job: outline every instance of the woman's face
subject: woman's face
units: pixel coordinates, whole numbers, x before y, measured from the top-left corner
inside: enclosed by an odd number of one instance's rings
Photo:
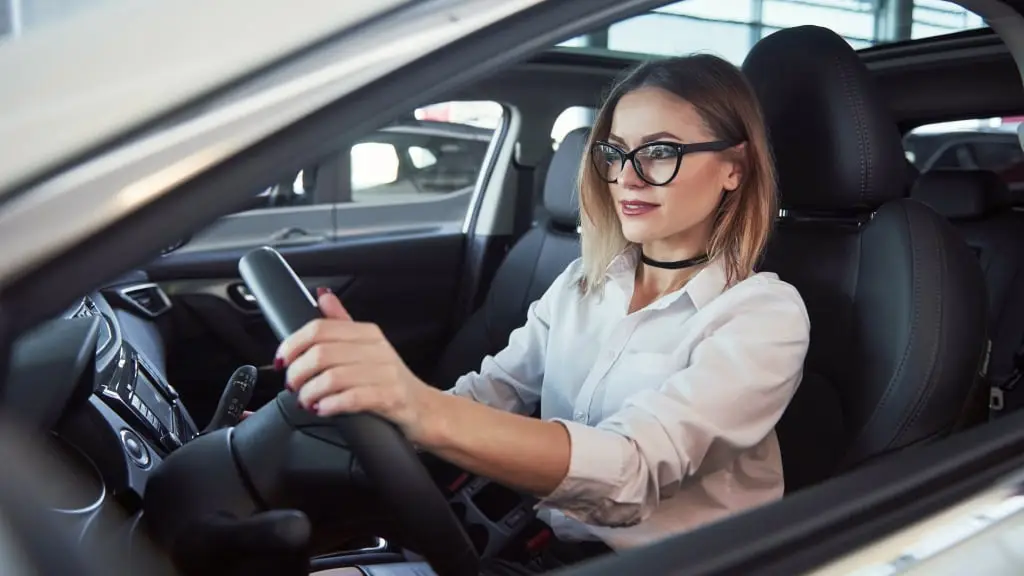
[[[711,233],[714,215],[723,193],[738,189],[741,176],[739,164],[720,152],[690,152],[681,156],[678,171],[666,185],[654,186],[640,177],[632,163],[628,161],[609,188],[626,240],[643,244],[648,255],[657,259],[659,253],[669,257],[680,252],[702,251]],[[691,144],[712,142],[719,139],[708,130],[696,109],[688,102],[667,91],[655,88],[642,88],[629,93],[621,98],[614,110],[608,142],[628,153],[653,141]],[[659,183],[670,175],[675,165],[675,151],[669,147],[655,147],[646,149],[636,160],[646,168],[648,179]]]

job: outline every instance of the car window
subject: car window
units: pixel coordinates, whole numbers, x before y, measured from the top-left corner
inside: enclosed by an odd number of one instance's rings
[[[391,142],[377,142],[371,141],[357,143],[350,150],[352,169],[350,183],[353,190],[361,190],[394,183],[398,179],[400,162],[397,150]]]
[[[925,125],[916,128],[904,136],[904,147],[908,159],[922,172],[934,169],[977,169],[990,170],[1002,176],[1012,190],[1019,191],[1024,190],[1024,155],[1018,134],[1021,118],[1013,117],[996,117],[994,118],[970,119]]]
[[[739,65],[756,41],[778,30],[801,25],[823,26],[839,34],[857,50],[889,43],[988,27],[980,16],[952,2],[941,0],[916,0],[906,3],[880,2],[876,0],[685,0],[656,8],[647,13],[618,22],[562,43],[562,47],[569,50],[607,50],[657,56],[670,56],[698,52],[713,53]]]
[[[416,110],[411,117],[396,121],[366,137],[352,147],[350,155],[350,189],[339,197],[340,202],[362,204],[391,204],[409,202],[445,201],[461,207],[460,221],[485,161],[490,142],[504,114],[502,106],[494,102],[444,102]]]
[[[505,108],[496,102],[457,101],[439,103],[416,109],[358,138],[350,147],[333,153],[315,164],[296,172],[282,174],[278,182],[254,194],[252,202],[238,213],[222,218],[190,240],[180,251],[186,252],[269,244],[275,246],[308,244],[329,241],[335,237],[387,230],[399,230],[428,225],[461,227],[493,138],[505,118]]]
[[[568,133],[580,127],[588,127],[592,125],[596,116],[596,109],[593,107],[579,106],[574,106],[568,108],[559,114],[554,123],[551,132],[552,146],[555,150]]]
[[[437,163],[437,158],[429,149],[415,145],[408,148],[407,153],[409,156],[409,160],[416,169],[422,169],[430,167]]]

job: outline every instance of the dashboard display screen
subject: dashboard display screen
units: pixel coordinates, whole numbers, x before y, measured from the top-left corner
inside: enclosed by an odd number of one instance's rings
[[[155,417],[169,432],[175,429],[172,423],[172,410],[171,406],[167,401],[157,390],[155,386],[148,377],[144,371],[139,369],[135,387],[135,394],[141,402]]]

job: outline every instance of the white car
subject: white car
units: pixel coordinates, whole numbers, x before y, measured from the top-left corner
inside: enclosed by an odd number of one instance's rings
[[[0,349],[6,375],[0,388],[0,572],[6,575],[181,574],[455,575],[524,573],[503,560],[512,548],[535,544],[534,499],[420,454],[392,427],[366,414],[325,420],[302,411],[269,365],[278,340],[314,315],[306,289],[330,285],[355,317],[378,323],[409,367],[440,388],[501,348],[534,301],[579,250],[574,187],[586,125],[552,136],[561,113],[596,106],[611,79],[646,55],[559,44],[577,38],[609,38],[642,22],[707,22],[708,2],[680,17],[681,4],[654,0],[216,0],[108,2],[0,44],[0,243]],[[864,50],[822,41],[822,28],[772,25],[769,12],[785,3],[765,0],[756,27],[724,20],[698,37],[709,46],[736,32],[753,46],[742,67],[763,102],[779,170],[782,210],[764,265],[801,290],[812,321],[811,349],[799,393],[777,426],[786,469],[787,495],[779,501],[646,546],[567,567],[563,574],[1012,574],[1024,563],[1024,443],[1017,350],[1024,330],[1015,271],[1024,264],[1024,238],[1015,210],[997,195],[999,180],[965,173],[908,175],[900,136],[917,126],[962,117],[1024,112],[1017,71],[1024,62],[1024,6],[1009,0],[964,0],[972,15],[991,23],[972,31],[882,44]],[[648,36],[643,41],[671,46],[685,36]],[[443,139],[395,146],[412,133]],[[842,8],[858,15],[875,3]]]

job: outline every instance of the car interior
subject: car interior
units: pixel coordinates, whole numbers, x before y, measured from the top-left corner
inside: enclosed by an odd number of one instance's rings
[[[56,523],[70,527],[71,540],[54,540],[54,548],[101,537],[114,554],[153,542],[163,563],[144,572],[188,574],[275,574],[365,575],[519,573],[498,559],[540,530],[531,498],[415,451],[392,429],[357,418],[323,421],[301,412],[270,363],[281,337],[311,318],[301,308],[318,286],[332,289],[355,319],[376,322],[414,373],[441,389],[503,347],[531,304],[580,253],[575,183],[589,128],[585,121],[552,139],[554,124],[569,109],[593,109],[616,76],[640,60],[638,55],[554,47],[451,92],[437,102],[498,102],[502,110],[488,129],[491,139],[478,171],[459,153],[458,181],[475,183],[472,190],[433,190],[399,216],[396,208],[352,205],[350,146],[375,139],[364,133],[346,135],[347,145],[321,150],[319,165],[307,167],[304,185],[319,206],[257,207],[263,220],[282,209],[302,241],[247,232],[226,243],[191,243],[202,231],[74,302],[58,317],[19,339],[9,364],[3,404],[33,431],[45,432],[49,448],[77,481],[75,501],[59,507]],[[801,292],[811,317],[812,337],[802,385],[778,427],[789,500],[797,507],[865,488],[855,475],[868,469],[895,476],[930,458],[928,446],[1015,418],[1024,392],[1016,389],[1024,360],[1024,205],[1001,174],[987,167],[918,169],[908,158],[905,138],[919,127],[948,121],[1024,115],[1024,90],[1017,64],[1003,40],[989,28],[857,49],[828,28],[809,25],[775,31],[756,43],[741,67],[761,101],[776,160],[781,211],[760,269],[777,273]],[[638,550],[576,566],[565,574],[664,573],[684,566],[687,550],[722,551],[706,539],[754,529],[766,508],[650,548],[641,564]],[[31,562],[51,563],[42,573],[93,573],[67,555],[30,549]],[[68,381],[44,400],[30,391],[40,378]],[[11,490],[0,488],[0,509],[21,510]],[[241,217],[235,213],[209,225],[223,232]],[[444,143],[431,140],[434,161],[443,158]],[[324,227],[306,235],[315,210]],[[31,481],[28,465],[8,481]],[[21,459],[5,441],[0,452]],[[241,407],[255,412],[240,423]],[[383,224],[372,217],[391,209]]]

